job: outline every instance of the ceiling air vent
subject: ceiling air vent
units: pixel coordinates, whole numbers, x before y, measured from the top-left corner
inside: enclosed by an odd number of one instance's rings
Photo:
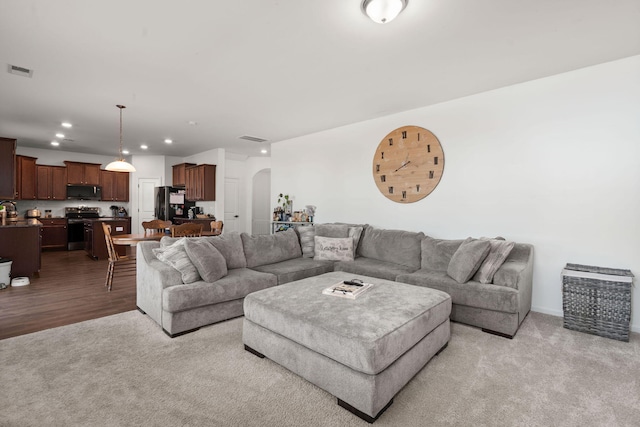
[[[242,136],[240,136],[239,139],[241,139],[249,141],[261,143],[261,142],[265,142],[268,140],[261,138],[252,136],[244,135]]]
[[[9,73],[25,77],[31,78],[33,74],[33,70],[18,66],[9,64],[8,71]]]

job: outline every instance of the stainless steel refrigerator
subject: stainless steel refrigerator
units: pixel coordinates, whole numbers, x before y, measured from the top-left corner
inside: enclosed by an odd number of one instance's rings
[[[187,201],[185,197],[185,191],[186,190],[167,186],[155,188],[155,218],[162,220],[173,220],[173,218],[187,218],[189,209],[195,206],[195,202]]]

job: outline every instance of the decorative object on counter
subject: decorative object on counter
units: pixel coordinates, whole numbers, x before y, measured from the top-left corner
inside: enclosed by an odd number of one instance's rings
[[[274,210],[274,221],[290,221],[292,217],[293,209],[292,205],[292,201],[289,195],[281,193],[278,195],[277,206]]]
[[[126,162],[123,156],[123,149],[122,126],[122,109],[127,108],[123,105],[115,105],[120,111],[120,132],[119,153],[119,157],[114,161],[108,164],[105,169],[109,171],[122,172],[134,172],[137,170],[130,163]]]
[[[117,216],[120,217],[127,217],[128,215],[127,211],[126,210],[123,206],[120,206],[118,210],[118,212]]]
[[[306,213],[308,222],[313,222],[313,219],[315,215],[316,209],[317,209],[316,206],[312,205],[306,205],[305,208]]]
[[[48,209],[46,210],[45,211],[45,218],[52,218],[52,213],[51,213],[52,211]]]
[[[30,209],[25,212],[25,218],[40,218],[41,216],[41,212],[39,209],[35,208],[34,209]]]
[[[110,209],[112,212],[112,217],[116,217],[120,206],[112,205],[111,204]]]

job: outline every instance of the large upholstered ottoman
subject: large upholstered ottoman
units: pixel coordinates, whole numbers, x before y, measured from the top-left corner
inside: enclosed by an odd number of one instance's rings
[[[451,300],[448,294],[440,291],[386,280],[340,272],[333,272],[250,293],[244,301],[243,341],[247,350],[261,357],[267,357],[337,397],[338,404],[369,422],[373,422],[390,406],[394,397],[430,359],[446,346],[450,337],[450,322]],[[356,278],[376,285],[354,300],[322,294],[322,290],[340,281]]]

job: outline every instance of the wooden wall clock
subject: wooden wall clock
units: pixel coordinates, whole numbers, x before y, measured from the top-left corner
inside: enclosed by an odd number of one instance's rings
[[[383,195],[394,202],[403,203],[411,203],[423,199],[433,191],[440,181],[444,168],[444,154],[441,144],[433,133],[426,129],[416,126],[404,126],[394,130],[384,137],[378,146],[373,159],[373,177],[378,188]]]

